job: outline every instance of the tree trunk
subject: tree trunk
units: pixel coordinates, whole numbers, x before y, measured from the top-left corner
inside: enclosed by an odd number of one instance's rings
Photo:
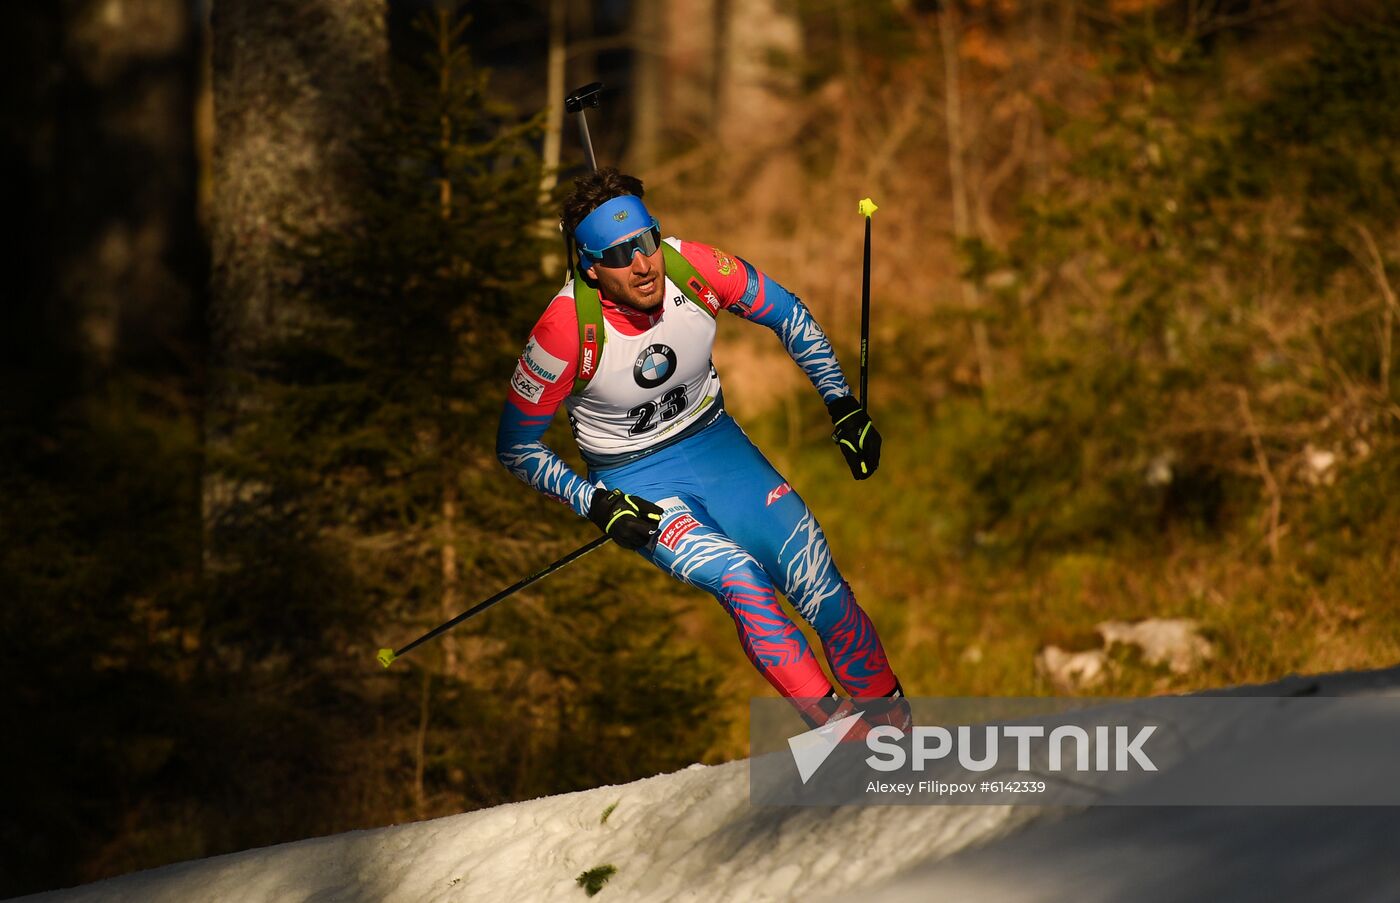
[[[283,253],[298,246],[297,234],[346,225],[353,219],[354,191],[362,181],[352,148],[369,126],[375,99],[385,90],[388,51],[383,0],[216,0],[212,16],[213,51],[212,68],[217,140],[214,158],[213,260],[211,318],[215,354],[223,363],[238,364],[245,352],[261,345],[295,313],[286,309],[286,288],[298,276]]]
[[[456,412],[451,410],[449,385],[457,362],[454,355],[444,361],[441,383],[442,410],[436,437],[437,455],[441,463],[440,531],[440,576],[441,586],[440,609],[444,622],[459,613],[461,591],[457,552],[457,479],[456,444],[451,427]],[[438,164],[442,173],[439,183],[439,212],[444,225],[451,222],[455,203],[448,166],[455,140],[450,117],[444,113],[441,118]],[[452,15],[448,9],[441,7],[438,11],[438,59],[442,61],[439,76],[439,91],[442,98],[452,97],[451,67],[448,63],[452,49],[451,35]],[[444,673],[450,678],[458,676],[458,647],[455,637],[446,634],[442,639]],[[421,790],[422,761],[420,749],[418,772]]]
[[[642,178],[656,165],[661,124],[664,38],[665,33],[664,4],[643,1],[634,5],[631,37],[634,56],[630,138],[630,169]]]
[[[561,156],[564,113],[563,102],[565,93],[568,89],[565,84],[567,41],[567,0],[549,0],[549,20],[546,83],[546,101],[548,112],[543,149],[543,162],[542,193],[547,196],[556,187]]]
[[[959,58],[960,52],[960,32],[959,15],[956,3],[947,3],[938,18],[945,72],[945,102],[950,186],[955,240],[960,248],[971,235],[968,180],[965,169],[965,138],[962,114]],[[985,324],[975,318],[971,327],[974,347],[978,364],[980,383],[984,394],[992,381],[991,355]],[[976,317],[981,307],[980,296],[976,286],[965,279],[960,279],[960,289],[965,306]]]
[[[561,160],[563,122],[565,115],[563,104],[565,92],[570,89],[565,86],[567,39],[567,0],[549,0],[549,21],[546,84],[546,101],[547,115],[542,156],[541,198],[546,201],[556,188]],[[546,273],[568,269],[568,262],[562,260],[558,242],[541,256],[541,270]],[[559,235],[558,220],[553,216],[546,216],[540,225],[540,235],[548,240]]]
[[[714,99],[717,46],[714,29],[718,15],[715,4],[720,0],[672,0],[666,4],[661,43],[663,98],[663,130],[689,144],[709,143],[711,139],[711,124],[716,111]]]
[[[729,0],[715,0],[714,13],[715,40],[711,128],[722,154],[713,184],[717,203],[729,201],[726,194],[734,183],[745,184],[746,217],[732,240],[741,246],[759,240],[772,227],[775,216],[800,214],[794,200],[802,196],[802,174],[792,138],[800,110],[800,87],[795,64],[802,52],[802,33],[797,15],[779,0],[749,0],[741,5]]]
[[[238,388],[237,374],[256,353],[299,317],[289,291],[301,275],[292,255],[307,234],[353,226],[357,189],[365,181],[354,151],[387,89],[388,47],[384,0],[215,0],[211,15],[212,51],[211,71],[217,140],[213,157],[211,227],[212,263],[209,322],[211,369],[206,418],[206,447],[217,448],[238,431],[241,416],[259,404]],[[230,488],[217,472],[205,475],[205,535],[232,501]],[[218,552],[206,546],[207,565]]]
[[[200,300],[206,259],[195,213],[197,166],[194,143],[194,114],[198,72],[196,29],[189,4],[176,0],[76,0],[67,3],[26,4],[7,14],[7,43],[2,52],[11,67],[4,98],[5,208],[20,225],[6,279],[20,303],[6,304],[6,365],[18,371],[6,409],[44,415],[120,368],[163,379],[171,375],[193,382],[201,330]]]

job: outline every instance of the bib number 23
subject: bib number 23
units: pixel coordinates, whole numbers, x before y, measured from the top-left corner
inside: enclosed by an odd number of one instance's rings
[[[679,386],[669,391],[657,400],[648,401],[635,407],[628,412],[628,416],[636,420],[629,429],[629,435],[640,435],[653,431],[661,424],[672,420],[679,416],[686,409],[686,392],[684,386]]]

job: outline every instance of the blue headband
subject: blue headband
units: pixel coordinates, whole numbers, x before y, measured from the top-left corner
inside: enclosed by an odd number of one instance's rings
[[[573,233],[581,249],[598,252],[616,243],[629,235],[657,224],[641,200],[633,195],[622,195],[611,199],[596,208],[583,219]],[[580,257],[583,269],[593,265],[594,261]]]

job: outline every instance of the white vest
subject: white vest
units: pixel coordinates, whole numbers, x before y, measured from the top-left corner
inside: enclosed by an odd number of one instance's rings
[[[590,464],[607,466],[640,457],[640,453],[674,440],[689,427],[698,427],[719,414],[720,380],[710,358],[716,333],[716,319],[684,295],[667,274],[663,312],[655,325],[636,336],[622,334],[604,319],[605,340],[596,372],[581,393],[568,396],[564,402],[577,444]],[[571,280],[560,293],[572,297],[574,286]],[[679,251],[679,241],[669,237],[665,240]]]

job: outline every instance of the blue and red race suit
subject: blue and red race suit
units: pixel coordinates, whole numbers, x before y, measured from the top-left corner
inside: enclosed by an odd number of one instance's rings
[[[503,465],[525,482],[586,516],[596,487],[618,488],[657,503],[664,511],[655,542],[639,552],[662,570],[715,596],[734,620],[744,651],[763,676],[783,695],[796,700],[826,697],[832,690],[804,637],[777,602],[779,591],[817,632],[836,680],[852,697],[886,696],[898,686],[876,631],[835,564],[822,529],[805,503],[724,410],[718,375],[711,361],[716,319],[690,300],[667,278],[663,305],[649,314],[602,299],[605,335],[600,359],[585,362],[595,373],[580,393],[572,394],[583,350],[571,281],[561,290],[535,325],[513,377],[498,429],[497,454]],[[826,402],[851,394],[831,344],[801,300],[745,261],[705,245],[668,238],[718,297],[722,310],[771,328]],[[589,473],[582,477],[541,441],[560,404],[564,404]]]

